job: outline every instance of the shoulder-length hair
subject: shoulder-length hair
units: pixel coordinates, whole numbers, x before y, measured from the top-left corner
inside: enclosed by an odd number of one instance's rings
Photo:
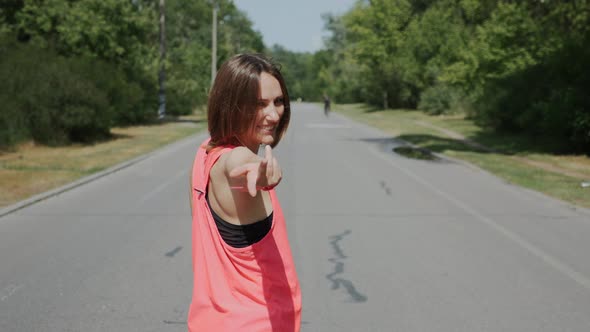
[[[290,120],[290,103],[287,89],[282,75],[279,66],[261,54],[239,54],[226,61],[220,68],[218,72],[208,98],[208,129],[211,137],[209,148],[226,145],[232,145],[237,146],[242,145],[239,138],[253,129],[259,104],[261,75],[264,71],[276,78],[280,85],[283,97],[284,112],[277,126],[275,139],[271,147],[276,146],[285,133]]]

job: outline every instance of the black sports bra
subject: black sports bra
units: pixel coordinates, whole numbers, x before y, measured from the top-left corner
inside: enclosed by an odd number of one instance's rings
[[[206,198],[210,210],[219,232],[223,240],[229,245],[236,248],[242,248],[253,244],[261,240],[270,230],[272,225],[273,213],[264,219],[251,224],[243,225],[238,225],[232,224],[222,219],[210,206],[208,196]]]

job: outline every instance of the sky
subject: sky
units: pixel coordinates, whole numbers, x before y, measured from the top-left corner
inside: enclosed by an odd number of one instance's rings
[[[351,9],[356,0],[233,0],[236,7],[245,12],[253,24],[254,29],[260,32],[267,47],[278,44],[291,51],[298,52],[315,52],[321,49],[323,45],[323,37],[330,34],[323,30],[324,23],[321,17],[322,13],[342,14]]]

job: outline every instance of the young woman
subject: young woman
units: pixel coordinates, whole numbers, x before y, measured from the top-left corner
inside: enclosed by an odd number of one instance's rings
[[[300,331],[301,300],[300,289],[287,236],[285,221],[274,188],[282,179],[281,167],[272,152],[287,129],[290,118],[289,96],[282,76],[277,66],[262,55],[244,54],[235,56],[221,66],[209,95],[208,108],[208,124],[210,136],[199,148],[193,165],[191,181],[191,193],[194,287],[188,318],[188,331]],[[260,145],[265,145],[263,158],[257,155]]]

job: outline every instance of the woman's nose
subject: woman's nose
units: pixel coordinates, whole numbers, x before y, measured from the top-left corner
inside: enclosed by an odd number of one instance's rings
[[[275,105],[271,104],[267,109],[266,116],[268,120],[274,121],[278,121],[280,118],[279,111]]]

